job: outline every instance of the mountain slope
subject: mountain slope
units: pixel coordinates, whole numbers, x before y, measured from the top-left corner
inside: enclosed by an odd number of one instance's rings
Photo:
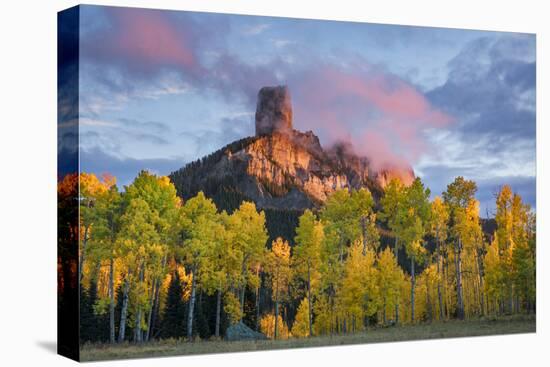
[[[242,200],[254,201],[260,209],[301,210],[317,207],[324,202],[331,193],[338,189],[357,189],[363,187],[368,188],[376,198],[380,197],[383,187],[394,177],[398,177],[406,184],[412,182],[414,175],[412,169],[402,171],[388,170],[377,172],[370,169],[368,159],[354,154],[351,146],[340,144],[328,149],[323,149],[317,136],[311,131],[303,133],[292,128],[292,113],[289,94],[286,87],[264,87],[259,91],[256,115],[256,136],[242,139],[232,143],[206,157],[191,163],[170,175],[181,197],[188,198],[200,191],[213,198],[222,209],[231,210]]]

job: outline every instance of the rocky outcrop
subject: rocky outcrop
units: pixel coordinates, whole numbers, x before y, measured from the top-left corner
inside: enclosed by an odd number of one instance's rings
[[[296,187],[315,203],[322,203],[333,191],[350,186],[347,176],[331,165],[332,161],[325,155],[317,139],[298,132],[290,134],[276,132],[270,135],[261,137],[240,152],[232,156],[232,159],[240,159],[246,162],[246,171],[249,176],[254,177],[273,191],[286,192]],[[308,144],[301,144],[296,141],[308,142]]]
[[[230,326],[226,329],[225,339],[228,341],[249,340],[267,340],[267,338],[264,334],[257,332],[247,326],[242,322],[240,322]]]
[[[265,87],[261,88],[258,94],[257,105],[255,119],[256,136],[267,135],[277,132],[288,132],[292,130],[292,106],[289,92],[287,86],[277,86],[273,87]]]
[[[358,189],[362,187],[368,188],[376,198],[381,196],[383,188],[394,178],[398,178],[407,186],[415,178],[412,169],[388,169],[377,172],[371,169],[368,159],[355,154],[351,145],[342,143],[335,145],[329,149],[323,149],[317,136],[312,132],[300,132],[292,128],[292,109],[288,89],[284,86],[262,88],[258,95],[258,104],[256,114],[256,136],[239,140],[200,160],[192,163],[171,175],[180,195],[185,198],[195,195],[200,190],[215,197],[222,187],[225,191],[253,201],[261,208],[301,210],[319,206],[337,189]]]

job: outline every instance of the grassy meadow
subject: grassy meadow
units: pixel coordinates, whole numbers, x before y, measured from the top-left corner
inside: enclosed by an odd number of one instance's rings
[[[204,340],[189,342],[183,339],[173,339],[158,341],[152,341],[146,344],[140,345],[129,343],[115,345],[86,343],[81,349],[81,361],[91,361],[151,357],[161,357],[183,355],[213,353],[223,353],[280,349],[329,346],[400,341],[494,335],[532,333],[536,331],[536,320],[534,315],[515,315],[508,317],[472,319],[464,321],[454,320],[443,322],[422,323],[414,325],[409,325],[371,328],[366,331],[351,334],[302,338],[293,338],[285,340],[243,341]]]

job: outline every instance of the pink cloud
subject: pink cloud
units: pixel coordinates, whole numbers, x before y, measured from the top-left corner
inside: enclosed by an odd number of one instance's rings
[[[197,63],[194,53],[190,48],[188,37],[185,33],[179,32],[156,12],[136,10],[136,11],[115,12],[114,17],[120,27],[120,31],[113,39],[113,44],[116,45],[118,51],[132,57],[140,58],[145,62],[165,64],[171,64],[186,68],[192,68],[196,67]]]
[[[192,25],[174,21],[164,12],[160,10],[134,9],[130,8],[106,8],[105,14],[111,26],[86,39],[86,43],[83,49],[85,58],[118,64],[128,71],[157,74],[161,68],[168,67],[191,75],[199,73],[202,69],[197,54],[197,47]]]
[[[440,128],[447,126],[453,122],[452,117],[434,108],[422,93],[405,81],[383,70],[372,68],[365,62],[365,67],[356,66],[349,68],[326,65],[313,69],[298,77],[292,83],[291,91],[294,95],[295,125],[300,128],[313,130],[320,135],[324,143],[329,144],[342,140],[352,143],[356,151],[370,159],[375,169],[382,169],[392,166],[405,168],[413,164],[430,148],[424,134],[427,129]]]
[[[371,166],[375,171],[379,171],[383,169],[395,168],[400,169],[408,169],[410,166],[410,162],[403,157],[395,153],[387,137],[384,133],[373,130],[368,130],[355,140],[355,145],[359,147],[359,153],[371,158]]]

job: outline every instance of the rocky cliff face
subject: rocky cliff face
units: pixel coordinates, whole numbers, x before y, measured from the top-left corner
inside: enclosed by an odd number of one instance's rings
[[[276,132],[269,135],[260,137],[247,147],[233,155],[230,159],[239,159],[245,163],[247,174],[270,187],[275,191],[284,192],[296,188],[307,196],[311,201],[319,203],[325,201],[328,195],[337,189],[349,187],[350,183],[343,171],[331,165],[333,162],[324,154],[317,137],[310,132],[304,133],[293,131],[289,133]]]
[[[255,202],[260,208],[291,209],[303,209],[317,206],[324,202],[331,193],[338,189],[357,189],[363,187],[369,188],[375,197],[379,197],[383,189],[392,178],[398,178],[408,185],[414,178],[413,170],[387,170],[376,172],[370,170],[368,159],[355,154],[350,146],[343,144],[337,145],[329,149],[323,149],[317,136],[311,131],[303,132],[292,129],[292,108],[287,87],[263,87],[259,92],[256,116],[256,136],[240,140],[229,145],[201,160],[190,164],[171,175],[179,192],[184,198],[193,195],[202,190],[213,195],[223,188]]]

